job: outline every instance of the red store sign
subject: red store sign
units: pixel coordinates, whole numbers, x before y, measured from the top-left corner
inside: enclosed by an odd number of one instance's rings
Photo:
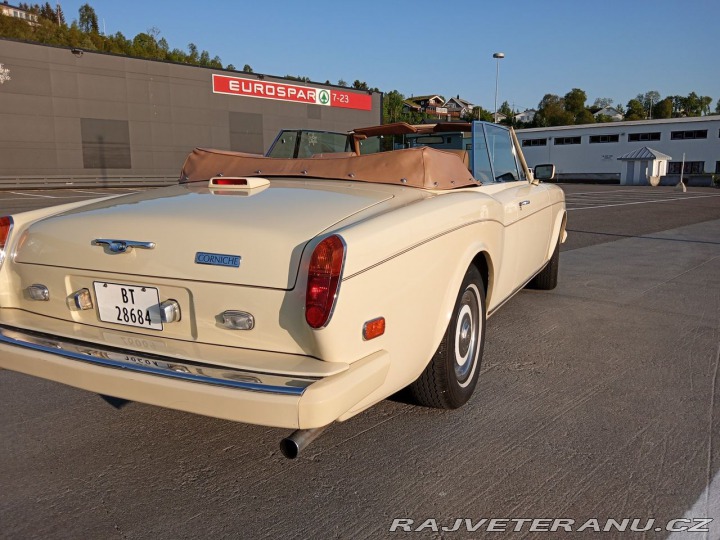
[[[213,74],[212,79],[213,92],[215,93],[269,99],[334,107],[364,110],[372,110],[372,98],[370,94],[302,86],[254,79],[249,79]]]

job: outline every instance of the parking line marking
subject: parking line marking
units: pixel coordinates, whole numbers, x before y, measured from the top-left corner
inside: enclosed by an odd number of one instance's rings
[[[10,191],[12,192],[7,192],[9,193],[17,195],[32,197],[49,198],[56,198],[58,197],[47,195],[43,195],[24,193],[20,192],[16,192]]]
[[[679,197],[672,199],[657,200],[632,202],[592,206],[585,207],[579,208],[568,208],[567,211],[574,210],[579,210],[601,208],[630,205],[645,204],[659,203],[666,202],[671,202],[681,200],[688,200],[688,197]],[[694,199],[701,198],[716,197],[720,196],[720,195],[704,195],[700,196],[691,197]]]

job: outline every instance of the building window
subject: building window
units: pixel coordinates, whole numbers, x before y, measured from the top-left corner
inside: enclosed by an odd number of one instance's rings
[[[686,161],[684,165],[683,174],[702,174],[704,171],[704,161]],[[681,161],[672,161],[668,163],[668,174],[680,174],[682,163]]]
[[[675,131],[671,132],[671,140],[678,140],[701,139],[707,139],[707,130],[692,130],[690,131]]]
[[[614,143],[619,142],[619,134],[613,135],[597,135],[588,137],[591,144],[596,143]]]
[[[653,141],[657,141],[661,140],[661,132],[646,132],[644,133],[632,133],[628,134],[628,142]]]
[[[715,173],[718,174],[720,174],[720,161],[716,161]]]
[[[523,147],[542,146],[546,146],[547,144],[547,139],[545,138],[540,138],[536,139],[525,139],[521,142]]]
[[[581,144],[581,137],[558,137],[554,139],[554,145],[566,145]]]

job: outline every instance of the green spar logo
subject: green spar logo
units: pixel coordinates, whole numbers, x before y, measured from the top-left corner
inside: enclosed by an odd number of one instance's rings
[[[321,105],[329,105],[330,100],[330,96],[329,91],[325,90],[321,90],[318,94],[318,100]]]

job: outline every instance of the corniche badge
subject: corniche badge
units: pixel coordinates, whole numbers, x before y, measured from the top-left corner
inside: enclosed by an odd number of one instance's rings
[[[242,257],[241,256],[225,254],[217,254],[213,253],[197,252],[195,256],[195,264],[203,264],[239,268]]]

